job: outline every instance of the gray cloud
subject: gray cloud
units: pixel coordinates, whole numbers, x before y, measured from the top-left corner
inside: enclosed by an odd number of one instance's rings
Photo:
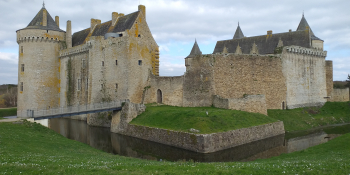
[[[341,78],[346,70],[350,73],[349,69],[339,67],[345,62],[349,62],[350,56],[340,56],[335,53],[345,53],[350,47],[350,12],[348,8],[350,5],[350,1],[346,0],[314,0],[310,1],[300,0],[286,0],[282,1],[268,0],[264,1],[258,0],[241,1],[223,0],[211,1],[213,0],[171,0],[167,1],[157,0],[141,0],[141,4],[146,5],[146,13],[148,24],[159,45],[165,49],[172,50],[169,45],[174,42],[185,43],[193,43],[194,38],[203,43],[212,43],[213,45],[219,40],[229,39],[233,36],[239,21],[244,34],[248,36],[264,35],[267,30],[271,30],[275,33],[287,32],[289,29],[296,30],[302,15],[303,10],[308,21],[316,36],[317,36],[325,41],[325,47],[329,53],[334,53],[329,55],[328,59],[334,60],[334,79]],[[89,27],[91,18],[101,19],[103,22],[111,20],[111,13],[114,11],[127,14],[136,11],[140,0],[106,0],[102,1],[90,0],[64,0],[60,1],[46,0],[46,7],[52,17],[57,15],[60,16],[60,28],[65,30],[67,19],[72,21],[73,32],[81,30]],[[41,8],[42,0],[0,0],[0,39],[0,52],[9,52],[16,53],[18,48],[15,31],[22,28],[26,27],[32,19]],[[183,71],[174,60],[179,60],[183,62],[183,58],[178,58],[171,55],[161,55],[161,72],[169,72],[163,75],[167,75],[173,73],[176,75]],[[211,53],[214,48],[202,52]],[[0,69],[0,74],[6,73]],[[184,56],[189,53],[183,53]]]

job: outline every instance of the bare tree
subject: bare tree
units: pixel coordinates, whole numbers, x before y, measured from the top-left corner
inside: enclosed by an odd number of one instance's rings
[[[4,95],[5,105],[8,107],[13,107],[17,106],[17,87],[15,86],[10,86],[9,84],[7,91],[8,92]]]

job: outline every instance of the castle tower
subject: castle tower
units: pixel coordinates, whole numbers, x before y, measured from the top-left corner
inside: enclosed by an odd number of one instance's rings
[[[58,16],[55,22],[48,12],[43,3],[43,6],[27,27],[16,31],[17,35],[17,43],[19,44],[19,48],[18,89],[18,104],[17,113],[18,117],[27,117],[27,113],[26,110],[43,109],[58,107],[59,103],[60,81],[59,77],[60,65],[58,54],[61,47],[66,47],[65,40],[65,32],[58,27]]]
[[[243,32],[242,31],[239,25],[239,22],[235,33],[233,39],[237,39],[244,38]]]
[[[310,35],[312,36],[310,36],[312,41],[311,46],[314,48],[321,50],[323,50],[323,43],[324,41],[319,38],[315,36],[311,28],[306,20],[304,16],[304,15],[303,13],[302,18],[298,26],[297,31],[301,31],[310,30]]]
[[[202,52],[201,52],[199,47],[196,41],[195,39],[195,42],[190,53],[185,59],[185,65],[187,70],[191,64],[192,58],[193,58],[197,55],[202,55]]]

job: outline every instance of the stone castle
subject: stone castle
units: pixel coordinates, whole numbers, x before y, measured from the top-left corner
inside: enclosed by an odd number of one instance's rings
[[[250,37],[245,37],[239,25],[232,39],[217,42],[213,54],[202,54],[196,41],[191,52],[185,59],[186,71],[184,75],[173,77],[165,77],[159,76],[159,47],[153,37],[146,20],[146,7],[140,4],[136,12],[126,15],[122,13],[113,12],[111,20],[103,23],[97,19],[91,19],[91,27],[72,34],[71,21],[67,21],[66,31],[59,29],[59,17],[52,18],[44,6],[36,15],[27,27],[16,31],[19,46],[18,99],[18,111],[30,109],[46,109],[67,106],[105,102],[121,99],[128,99],[134,103],[162,103],[170,105],[191,107],[198,106],[214,106],[222,108],[234,109],[267,114],[267,109],[289,109],[307,106],[317,106],[322,105],[328,100],[332,100],[333,86],[333,72],[332,61],[325,61],[327,52],[323,50],[323,41],[314,34],[303,15],[297,30],[274,34],[269,30],[265,35]],[[87,120],[92,121],[96,114],[87,114]],[[347,101],[349,97],[340,93],[340,99]],[[22,117],[20,111],[17,116]]]

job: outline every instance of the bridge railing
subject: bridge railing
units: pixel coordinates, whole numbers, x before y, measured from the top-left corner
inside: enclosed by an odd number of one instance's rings
[[[17,112],[20,112],[20,116],[28,118],[33,118],[46,116],[62,114],[66,114],[83,112],[96,110],[107,109],[117,107],[121,107],[123,102],[125,102],[128,100],[117,100],[119,101],[106,102],[102,103],[82,104],[80,104],[73,106],[62,107],[45,109],[31,109],[19,111]]]

